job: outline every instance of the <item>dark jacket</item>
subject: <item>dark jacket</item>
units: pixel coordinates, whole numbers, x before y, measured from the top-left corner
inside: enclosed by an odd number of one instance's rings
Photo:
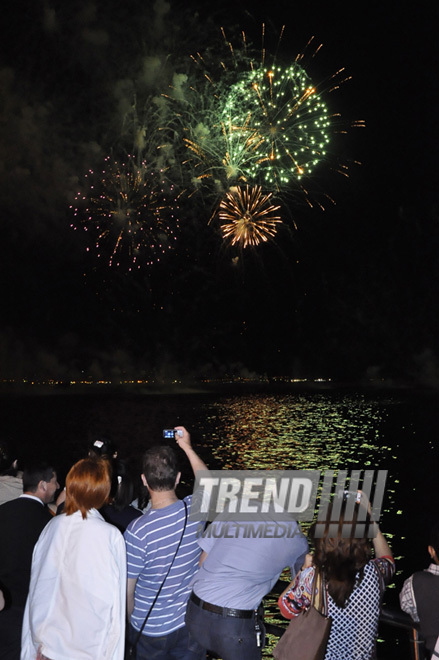
[[[7,607],[11,605],[19,606],[24,609],[29,588],[32,557],[34,547],[42,530],[52,517],[51,513],[46,506],[33,499],[25,497],[20,497],[0,505],[0,583],[4,592]]]
[[[420,621],[420,632],[425,641],[427,649],[432,653],[439,633],[439,576],[435,575],[428,571],[421,571],[413,574],[413,587],[416,603],[418,616]]]

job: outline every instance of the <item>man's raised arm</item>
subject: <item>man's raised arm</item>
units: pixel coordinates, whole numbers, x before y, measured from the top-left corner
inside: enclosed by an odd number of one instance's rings
[[[186,454],[195,475],[199,470],[203,470],[207,471],[208,469],[204,462],[193,449],[191,444],[190,435],[186,429],[182,426],[176,426],[174,430],[176,431],[175,438],[176,436],[176,441],[179,446]],[[177,432],[182,432],[182,435],[181,435]]]

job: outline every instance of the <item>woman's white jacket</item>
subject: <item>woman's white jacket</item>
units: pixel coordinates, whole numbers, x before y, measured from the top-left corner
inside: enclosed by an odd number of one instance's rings
[[[124,538],[116,527],[106,523],[98,511],[92,508],[84,519],[79,511],[71,515],[55,516],[43,530],[34,549],[29,593],[23,621],[21,660],[35,660],[38,652],[47,657],[56,660],[122,660],[124,655],[126,584],[126,555]]]

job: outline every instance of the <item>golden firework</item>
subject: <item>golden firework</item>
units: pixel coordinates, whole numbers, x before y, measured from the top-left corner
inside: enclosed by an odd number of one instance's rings
[[[225,223],[221,225],[223,239],[230,239],[232,247],[237,244],[243,247],[254,246],[267,241],[275,236],[278,224],[282,222],[281,217],[275,214],[281,206],[274,206],[271,202],[272,193],[263,194],[260,186],[242,188],[238,186],[226,194],[219,206],[219,219]]]

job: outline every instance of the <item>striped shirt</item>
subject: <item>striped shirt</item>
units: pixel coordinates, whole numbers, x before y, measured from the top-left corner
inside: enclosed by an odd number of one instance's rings
[[[150,509],[143,515],[130,523],[124,535],[127,552],[127,577],[136,579],[134,611],[131,617],[131,623],[136,630],[140,630],[173,559],[183,530],[185,517],[185,509],[182,499],[162,509]],[[197,536],[199,532],[199,521],[192,521],[188,518],[183,540],[169,574],[143,630],[143,634],[150,636],[164,636],[183,626],[187,603],[191,590],[190,583],[197,570],[201,550],[197,542]],[[192,494],[184,499],[188,507],[188,517],[192,499]]]

